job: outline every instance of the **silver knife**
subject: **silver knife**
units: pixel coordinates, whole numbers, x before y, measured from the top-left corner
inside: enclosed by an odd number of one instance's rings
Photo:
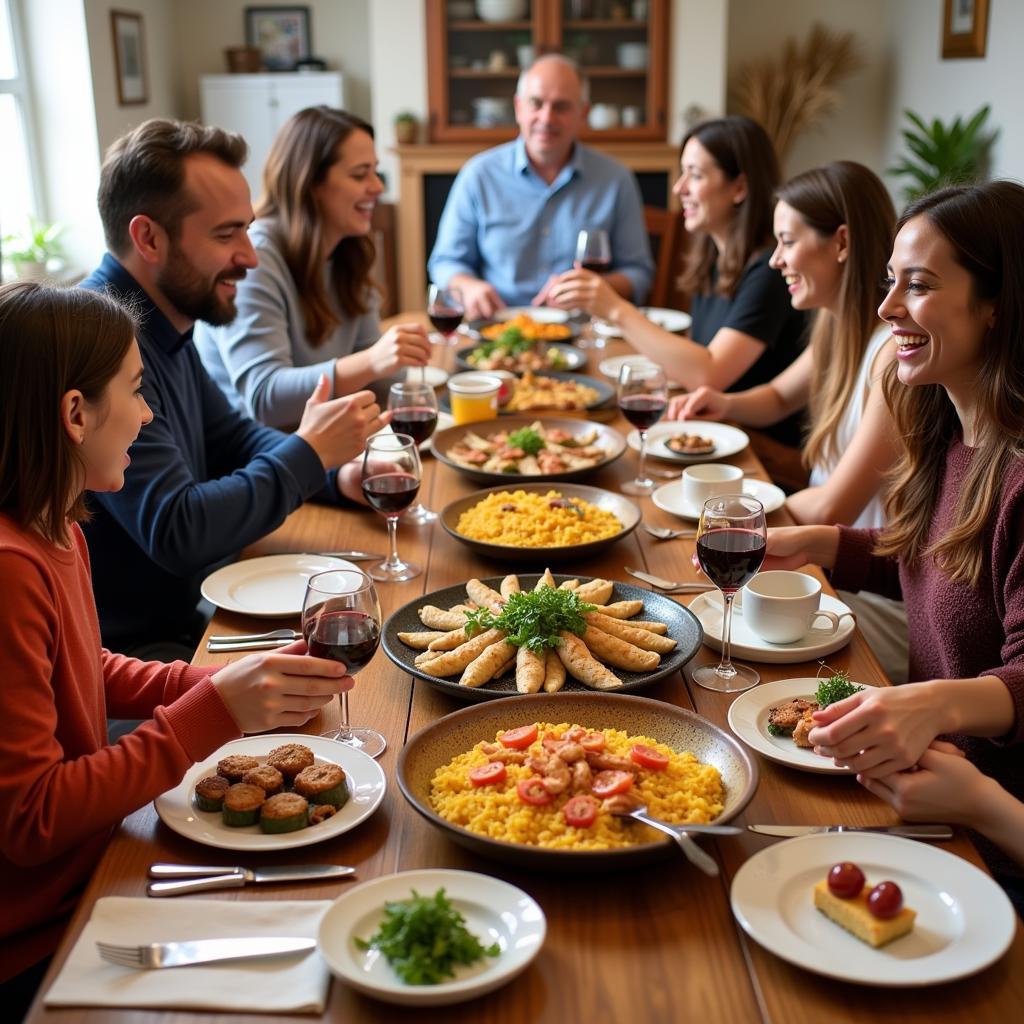
[[[793,837],[813,834],[830,833],[867,833],[886,834],[920,840],[949,840],[953,838],[953,830],[949,825],[934,824],[879,826],[845,826],[841,825],[821,826],[789,825],[769,825],[753,824],[747,826],[748,830],[760,834],[783,837]]]
[[[251,650],[270,650],[279,648],[293,642],[285,639],[266,639],[262,640],[208,641],[207,652],[233,652]]]
[[[688,593],[695,593],[718,590],[713,584],[696,581],[691,582],[671,581],[636,569],[628,568],[625,570],[631,575],[659,589]]]
[[[206,866],[159,863],[151,865],[149,872],[150,877],[165,880],[150,882],[147,888],[148,895],[155,897],[172,896],[214,889],[242,887],[248,883],[309,882],[326,879],[353,878],[356,869],[350,866],[326,865],[271,866],[253,870],[242,867]]]

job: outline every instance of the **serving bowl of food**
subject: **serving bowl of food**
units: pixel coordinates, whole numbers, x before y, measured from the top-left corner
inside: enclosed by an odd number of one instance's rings
[[[759,772],[749,753],[724,731],[691,711],[629,695],[585,694],[537,695],[477,704],[444,717],[413,736],[400,753],[396,773],[400,790],[415,810],[454,841],[478,853],[521,866],[578,871],[634,866],[677,853],[672,839],[612,814],[612,798],[626,794],[647,803],[652,815],[676,823],[726,823],[742,811],[755,792]],[[564,773],[554,760],[569,768],[570,782],[561,790],[544,782]],[[591,771],[589,789],[576,779],[587,773],[572,766],[583,761]],[[504,775],[487,765],[503,765]]]
[[[642,517],[639,508],[622,495],[602,489],[573,483],[524,483],[514,487],[508,486],[482,490],[449,503],[440,513],[440,522],[448,533],[475,551],[494,558],[521,560],[524,554],[534,556],[541,565],[557,560],[587,557],[608,547],[625,537],[635,529]]]
[[[552,308],[527,309],[507,308],[497,312],[491,319],[471,321],[468,325],[469,330],[476,333],[483,340],[495,340],[501,337],[508,329],[513,327],[519,330],[524,338],[532,341],[555,342],[571,342],[578,334],[578,327],[568,319],[568,315],[565,311]]]
[[[556,371],[561,372],[574,372],[584,368],[587,359],[580,350],[568,344],[542,342],[524,338],[517,330],[511,329],[497,339],[461,350],[456,357],[456,363],[461,369],[490,371],[503,370],[515,373]]]
[[[525,371],[513,384],[511,396],[499,409],[499,415],[512,415],[533,414],[544,415],[555,414],[582,415],[613,404],[616,391],[604,380],[574,373]],[[446,411],[451,411],[450,398],[446,394],[440,401],[440,407]]]
[[[441,691],[462,700],[477,702],[536,692],[570,695],[598,688],[605,692],[638,692],[680,670],[700,648],[704,634],[695,616],[684,606],[666,596],[623,582],[554,574],[544,572],[467,581],[414,599],[391,615],[382,629],[382,647],[396,665]],[[544,659],[520,656],[518,647],[531,644],[539,644]],[[497,621],[470,607],[469,602],[489,612]]]
[[[603,424],[580,420],[537,419],[525,417],[502,417],[500,421],[448,428],[435,434],[432,449],[439,460],[475,480],[491,484],[528,482],[540,479],[551,481],[575,480],[613,462],[622,455],[626,447],[625,438],[615,429]]]

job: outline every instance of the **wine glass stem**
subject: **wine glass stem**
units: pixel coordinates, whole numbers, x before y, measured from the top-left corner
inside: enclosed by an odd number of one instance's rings
[[[348,690],[342,692],[340,696],[341,722],[343,728],[348,729],[350,724],[349,719],[349,713]]]
[[[646,446],[647,430],[639,430],[640,444],[639,460],[637,482],[642,482],[646,480]]]
[[[389,541],[389,556],[386,564],[387,568],[392,569],[400,567],[401,563],[398,555],[397,544],[397,534],[398,516],[388,516],[386,520],[388,529]]]
[[[727,593],[723,591],[724,610],[723,625],[723,638],[722,655],[718,670],[719,674],[728,675],[734,675],[734,669],[731,662],[731,627],[734,593]]]

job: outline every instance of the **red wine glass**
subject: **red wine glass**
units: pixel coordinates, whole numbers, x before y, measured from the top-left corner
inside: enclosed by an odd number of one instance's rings
[[[433,434],[438,420],[438,401],[434,388],[424,383],[399,382],[391,385],[388,400],[388,408],[392,413],[390,425],[394,434],[405,434],[412,438],[421,447]],[[419,525],[427,525],[437,520],[437,513],[430,510],[418,501],[404,512],[401,521]]]
[[[638,430],[640,442],[640,450],[637,476],[633,481],[622,484],[621,490],[625,493],[641,496],[649,495],[655,489],[655,481],[646,475],[646,432],[660,419],[668,404],[668,389],[666,376],[661,367],[651,363],[635,363],[625,362],[620,369],[617,392],[619,410]]]
[[[432,342],[448,346],[457,345],[457,334],[465,313],[465,308],[461,293],[457,288],[443,288],[432,283],[428,288],[427,305],[427,314],[433,326],[438,333],[430,336]]]
[[[611,267],[611,246],[608,232],[603,229],[584,228],[578,232],[574,264],[577,269],[584,269],[600,274],[606,273]],[[580,339],[580,347],[604,348],[604,338],[596,329],[596,318],[591,316],[585,332]]]
[[[378,433],[367,440],[364,453],[361,477],[362,492],[369,505],[386,518],[389,537],[390,553],[385,561],[371,565],[367,572],[373,579],[390,582],[406,581],[420,575],[422,570],[418,565],[400,560],[397,549],[397,525],[400,514],[416,500],[421,480],[421,467],[416,442],[408,434],[392,433]]]
[[[372,581],[358,569],[328,570],[314,575],[308,579],[302,614],[302,628],[310,656],[331,659],[345,664],[348,674],[353,676],[368,664],[376,652],[380,641],[381,610],[377,594]],[[341,694],[341,727],[324,735],[376,757],[387,748],[386,738],[374,729],[350,727],[348,695],[346,691]]]
[[[722,656],[718,666],[703,666],[693,671],[693,679],[701,687],[722,692],[741,692],[758,684],[759,674],[748,666],[734,665],[731,660],[731,631],[732,603],[737,591],[755,575],[763,562],[766,551],[766,525],[763,505],[754,498],[740,495],[728,495],[709,498],[704,504],[697,533],[696,553],[702,570],[722,593],[724,602],[722,633]]]

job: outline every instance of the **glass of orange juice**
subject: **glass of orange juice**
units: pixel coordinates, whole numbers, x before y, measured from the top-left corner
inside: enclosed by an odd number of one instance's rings
[[[448,388],[452,415],[456,425],[497,418],[498,409],[498,397],[502,382],[501,378],[484,373],[468,372],[453,375],[448,382]]]

